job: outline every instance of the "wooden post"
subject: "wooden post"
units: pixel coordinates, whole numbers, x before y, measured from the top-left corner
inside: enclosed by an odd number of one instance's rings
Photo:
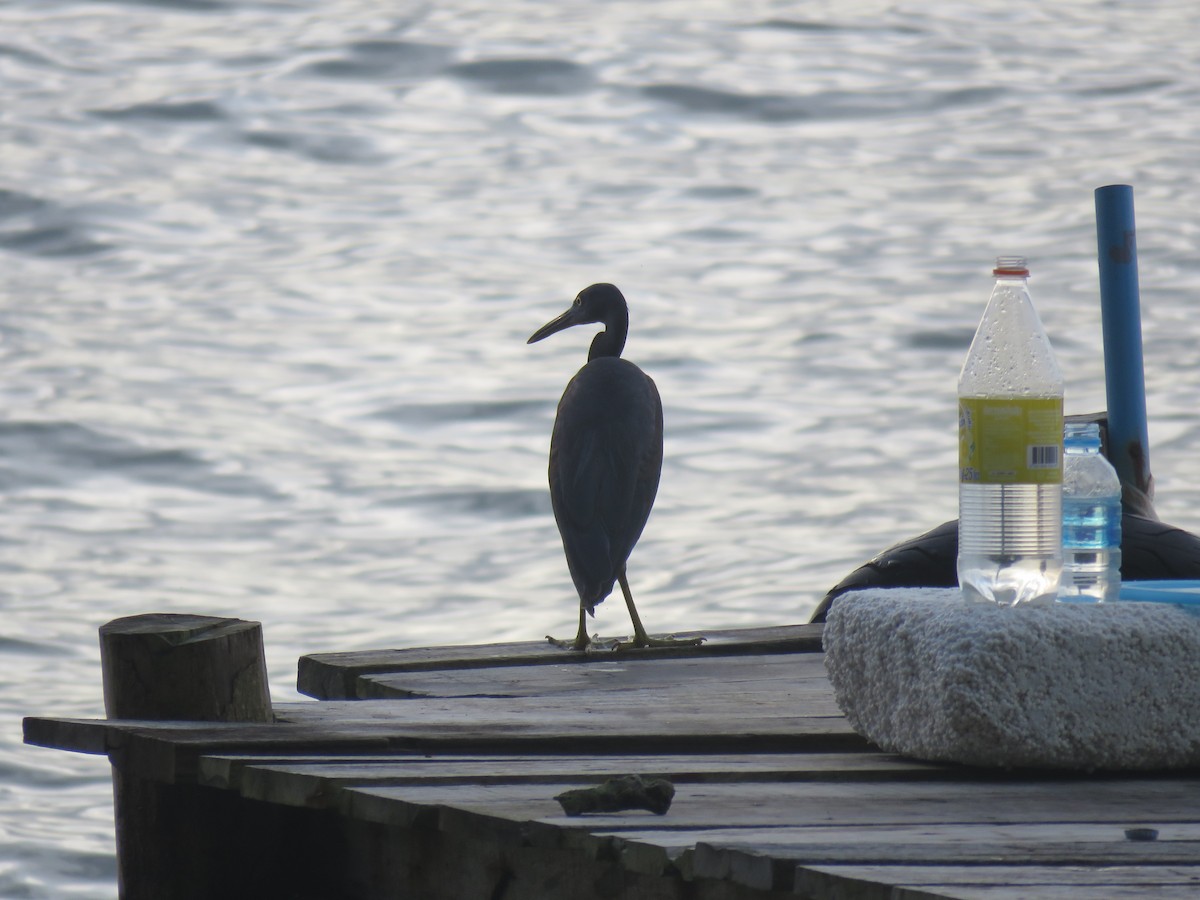
[[[113,620],[99,629],[105,703],[109,718],[241,722],[269,722],[273,721],[260,623],[195,615],[149,614]],[[230,832],[228,800],[212,789],[176,784],[137,771],[116,752],[112,753],[119,889],[122,900],[207,897],[227,893],[213,890],[222,863],[231,863],[228,843],[220,844]]]
[[[109,718],[249,722],[270,722],[272,717],[260,622],[180,614],[148,614],[117,619],[99,628],[106,712]]]

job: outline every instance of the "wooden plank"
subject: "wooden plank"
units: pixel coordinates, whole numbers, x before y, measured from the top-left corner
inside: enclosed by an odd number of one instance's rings
[[[1200,815],[1193,821],[1153,822],[1160,839],[1152,842],[1129,841],[1125,836],[1126,822],[1068,822],[1010,823],[982,822],[927,823],[910,825],[884,824],[773,826],[714,826],[703,829],[703,841],[715,847],[771,851],[810,861],[831,848],[859,846],[858,855],[863,861],[875,854],[891,862],[910,862],[917,859],[957,862],[978,858],[981,847],[1042,847],[1057,844],[1059,849],[1089,844],[1124,845],[1133,853],[1180,855],[1200,852]],[[631,839],[643,836],[643,830],[626,832],[614,830],[601,832]],[[652,838],[670,837],[670,830],[656,830]],[[697,832],[678,830],[679,839]]]
[[[611,852],[612,842],[650,868],[667,860],[699,877],[728,880],[755,890],[780,891],[789,885],[798,864],[879,863],[983,865],[1004,862],[1017,866],[1033,863],[1101,866],[1117,863],[1200,864],[1200,840],[1178,840],[1141,843],[1124,840],[1124,828],[1131,824],[1182,822],[1190,835],[1200,831],[1200,822],[1186,791],[1170,781],[1132,780],[1067,784],[1042,781],[1013,786],[931,782],[924,785],[806,783],[802,784],[677,785],[675,804],[665,817],[636,812],[570,818],[562,815],[552,797],[571,784],[346,788],[340,792],[345,814],[387,824],[428,828],[474,840],[505,842],[536,840],[541,845]],[[973,822],[1004,825],[1014,814],[1045,825],[1058,839],[1049,842],[1042,833],[1001,839],[985,830],[956,841],[908,841],[913,819],[965,833]],[[844,827],[839,839],[821,834],[814,825],[836,820]],[[1063,812],[1109,823],[1103,835],[1089,819],[1081,830]],[[907,788],[908,804],[887,803],[896,799],[895,787]],[[723,803],[710,802],[724,792]]]
[[[1195,900],[1196,888],[1180,885],[1112,885],[1090,889],[1072,885],[1043,885],[1035,887],[1002,885],[950,886],[886,886],[886,893],[878,896],[887,900],[995,900],[1029,900],[1033,896],[1039,900],[1079,900],[1082,896],[1090,900],[1144,900],[1149,896],[1162,900]]]
[[[975,898],[982,900],[1027,900],[1031,897],[1046,898],[1141,898],[1145,897],[1194,898],[1200,891],[1200,867],[1163,865],[1027,866],[847,866],[806,867],[796,872],[794,891],[803,896],[832,896],[886,900],[924,896]]]
[[[334,757],[265,760],[254,756],[205,756],[200,759],[198,780],[204,785],[237,790],[247,798],[296,806],[321,806],[336,790],[347,787],[429,784],[450,785],[592,783],[631,773],[671,779],[676,784],[703,782],[745,782],[848,781],[887,778],[923,779],[960,777],[955,769],[907,761],[883,754],[861,753],[854,754],[678,755],[432,757],[424,756],[360,758]]]
[[[792,705],[803,704],[810,713],[840,715],[824,666],[824,654],[817,653],[712,659],[692,656],[639,661],[604,659],[585,666],[569,663],[448,670],[389,673],[360,676],[359,691],[363,699],[484,697],[494,699],[540,696],[571,695],[572,701],[605,697],[610,691],[623,702],[630,702],[629,691],[650,692],[656,696],[645,698],[651,705],[662,697],[683,700],[700,695],[706,698],[735,694],[755,704],[771,697]]]
[[[837,843],[810,842],[809,828],[778,829],[771,842],[761,840],[762,830],[748,829],[738,835],[736,829],[689,829],[687,833],[644,830],[593,833],[673,847],[690,838],[697,854],[696,869],[711,877],[721,877],[718,871],[729,867],[729,861],[747,861],[763,857],[796,865],[879,865],[884,866],[947,865],[976,866],[1002,863],[1016,867],[1033,864],[1091,866],[1117,864],[1200,865],[1200,841],[1149,842],[1141,846],[1124,840],[1098,841],[1061,840],[1034,842],[1028,840],[963,842],[943,846],[930,843],[910,844],[888,837],[874,843],[860,839]],[[975,826],[962,826],[970,832]]]
[[[619,696],[600,697],[584,704],[573,698],[513,698],[500,706],[484,698],[390,701],[334,701],[277,705],[275,724],[235,724],[26,718],[25,738],[28,743],[83,752],[116,754],[145,768],[149,777],[176,777],[162,773],[189,772],[199,754],[226,751],[261,752],[347,752],[462,751],[595,753],[682,752],[823,752],[865,750],[870,746],[839,716],[812,714],[782,703],[752,702],[731,692],[706,708],[698,704],[672,708],[670,717],[660,714],[664,698],[647,698],[646,703],[622,703]]]
[[[562,755],[474,755],[300,756],[214,755],[201,758],[215,777],[250,768],[275,771],[282,777],[294,775],[348,782],[443,783],[529,783],[560,781],[565,777],[600,778],[632,772],[659,775],[685,781],[741,782],[746,781],[787,782],[791,781],[922,780],[931,778],[962,780],[962,769],[920,762],[882,753],[728,754],[619,754],[588,756]]]
[[[484,748],[498,752],[518,747],[530,753],[536,743],[564,752],[690,752],[866,749],[868,745],[841,716],[821,670],[821,654],[786,654],[749,657],[643,659],[635,666],[610,660],[577,667],[562,667],[567,673],[593,669],[605,689],[548,694],[559,667],[518,668],[505,674],[514,685],[528,678],[530,695],[497,699],[473,695],[362,703],[354,701],[306,702],[276,705],[274,724],[253,725],[26,719],[26,742],[84,752],[152,752],[151,744],[168,753],[173,745],[183,755],[222,749],[365,750]],[[146,764],[169,769],[175,763],[147,758]]]
[[[40,717],[24,717],[23,722],[23,740],[26,744],[89,754],[105,754],[109,752],[109,732],[104,720],[87,720]]]
[[[729,880],[754,890],[779,891],[789,887],[797,866],[805,862],[903,862],[906,866],[954,863],[973,867],[1005,860],[1015,865],[1040,861],[1091,866],[1148,861],[1200,864],[1200,819],[1183,803],[1184,822],[1165,822],[1181,811],[1168,809],[1145,783],[1179,796],[1170,779],[1110,779],[1097,782],[1114,786],[1096,797],[1100,816],[1112,809],[1129,814],[1129,798],[1141,796],[1162,839],[1150,845],[1126,841],[1127,815],[1102,824],[1062,822],[1061,806],[1093,794],[1096,781],[1080,779],[1068,788],[1052,787],[1043,824],[991,822],[965,825],[948,797],[958,796],[965,804],[992,807],[994,798],[980,795],[979,784],[955,780],[933,801],[953,822],[921,825],[860,823],[838,827],[781,824],[778,811],[766,811],[762,798],[736,794],[755,822],[731,828],[723,811],[714,815],[721,825],[678,817],[679,803],[689,798],[687,778],[676,778],[677,804],[665,817],[634,813],[571,819],[562,816],[551,797],[569,784],[552,780],[552,772],[593,765],[593,759],[464,759],[366,763],[347,760],[314,760],[309,763],[257,764],[248,760],[241,774],[244,795],[277,802],[319,805],[341,793],[343,812],[370,820],[450,832],[471,838],[615,854],[633,871],[648,875],[674,869],[689,856],[688,868],[695,876]],[[813,785],[756,784],[788,808],[811,798]],[[710,779],[737,778],[743,758],[712,758],[697,776],[707,789]],[[637,771],[640,764],[666,761],[655,757],[618,757],[608,771],[601,760],[595,774]],[[805,759],[805,754],[764,756],[760,770],[742,773],[754,778]],[[428,791],[403,791],[401,802],[382,788],[390,778],[409,779]],[[1040,779],[1018,784],[1019,790],[1041,794],[1052,782]],[[288,797],[274,793],[307,781],[313,793]],[[893,779],[892,764],[904,762],[866,753],[882,766],[880,774]],[[835,769],[860,756],[831,755],[823,761]],[[926,766],[943,776],[965,774],[963,769]],[[493,774],[481,784],[475,776],[475,766]],[[359,779],[371,779],[371,789],[353,789]],[[1005,783],[992,784],[993,792],[1010,794]],[[525,767],[506,776],[496,773],[510,766]],[[845,784],[825,784],[836,797]],[[920,784],[904,784],[909,794],[922,791]],[[430,772],[432,777],[405,773],[415,768]],[[680,765],[664,767],[663,774],[678,773]],[[682,757],[683,769],[698,757]],[[623,828],[607,827],[615,817]]]
[[[1200,866],[1200,848],[1195,841],[1158,843],[1137,847],[1122,841],[1062,842],[1003,842],[961,843],[950,848],[861,841],[837,844],[817,842],[808,845],[808,829],[788,829],[775,840],[791,839],[791,844],[778,843],[760,848],[756,843],[759,834],[747,828],[743,843],[715,844],[719,832],[701,829],[681,831],[592,832],[587,836],[595,840],[607,838],[622,842],[624,847],[638,846],[657,847],[679,867],[695,877],[732,881],[761,890],[788,891],[796,873],[824,866],[852,877],[848,868],[879,867],[879,879],[889,884],[906,883],[905,872],[920,867],[977,869],[982,866],[1004,866],[1017,872],[1036,865],[1049,867],[1158,866]],[[817,896],[829,896],[814,890]]]
[[[826,872],[842,877],[851,877],[909,886],[1006,884],[1016,886],[1075,885],[1079,887],[1097,887],[1109,885],[1192,885],[1200,888],[1200,865],[1148,865],[1050,866],[1046,865],[906,866],[869,865],[804,867],[806,873]]]
[[[692,856],[691,868],[701,877],[730,879],[757,890],[779,890],[799,863],[878,862],[983,864],[1044,862],[1101,865],[1117,862],[1200,863],[1200,841],[1137,843],[1123,840],[1124,826],[1180,820],[1195,828],[1197,816],[1178,784],[1108,783],[1108,790],[1095,793],[1096,784],[1072,784],[1073,790],[1053,791],[1030,813],[1030,796],[1016,799],[1031,819],[1054,825],[1060,839],[982,840],[978,843],[907,842],[901,833],[891,840],[886,832],[899,830],[915,814],[886,807],[871,789],[894,785],[677,785],[675,804],[665,817],[634,813],[567,818],[550,802],[560,786],[541,785],[536,793],[507,786],[480,788],[404,788],[346,789],[345,813],[375,821],[411,824],[500,841],[547,831],[570,847],[616,839],[625,847],[643,844],[641,856],[653,859],[654,846],[676,866]],[[936,794],[915,818],[963,830],[963,822],[1004,823],[1012,814],[1003,801],[1004,789],[976,793],[971,784],[909,786],[914,794],[931,787]],[[1070,821],[1063,821],[1063,809],[1094,796],[1090,816],[1111,822],[1108,840],[1079,840]],[[858,826],[883,819],[891,827],[832,843],[818,843],[807,823],[835,820]],[[829,802],[809,802],[811,792],[849,787],[860,797],[833,796]],[[697,791],[712,796],[714,788],[726,788],[726,802],[698,808],[694,802]],[[742,838],[738,843],[712,844],[731,836]],[[957,802],[938,788],[957,789]],[[1038,792],[1049,783],[1039,781],[1028,786]],[[762,837],[771,832],[776,843],[768,844]]]
[[[184,757],[216,752],[299,753],[477,752],[491,750],[497,753],[577,752],[612,753],[667,752],[849,752],[870,747],[842,719],[826,716],[752,717],[735,724],[717,724],[698,714],[674,722],[650,734],[634,714],[588,716],[585,711],[538,722],[535,710],[514,710],[489,722],[482,719],[483,712],[472,721],[470,707],[458,715],[436,710],[417,713],[414,706],[423,701],[371,701],[375,703],[404,703],[406,715],[379,715],[368,718],[340,717],[328,710],[301,712],[277,707],[284,720],[273,725],[257,726],[170,722],[163,723],[73,719],[26,719],[26,743],[80,752],[113,754],[144,743]]]
[[[982,783],[927,781],[916,783],[893,782],[687,783],[677,785],[675,800],[667,816],[657,817],[639,813],[598,814],[585,817],[591,828],[601,831],[749,827],[758,829],[812,826],[895,826],[1036,823],[1061,825],[1061,841],[1071,841],[1072,823],[1162,827],[1164,823],[1200,821],[1194,800],[1199,782],[1195,779],[1129,779]],[[399,810],[414,807],[450,807],[516,823],[537,820],[574,828],[580,820],[564,816],[553,799],[554,794],[580,784],[568,781],[561,784],[439,785],[389,786],[353,789],[381,801],[393,801]]]
[[[1148,896],[1161,900],[1195,900],[1196,894],[1195,888],[1181,885],[1126,886],[1114,885],[1090,890],[1074,885],[1046,885],[1035,887],[999,885],[987,886],[886,886],[880,886],[881,893],[863,894],[849,892],[840,887],[838,896],[847,900],[865,900],[877,897],[881,900],[1029,900],[1034,897],[1038,900],[1078,900],[1082,897],[1092,900],[1145,900]]]
[[[429,648],[311,654],[301,657],[298,668],[298,688],[301,693],[323,700],[360,699],[358,680],[364,676],[391,672],[521,665],[561,664],[576,665],[610,660],[615,657],[627,660],[692,657],[709,659],[725,656],[820,652],[823,629],[819,623],[786,626],[680,633],[680,637],[705,636],[706,642],[698,647],[658,648],[614,652],[602,651],[583,654],[564,651],[543,641]]]

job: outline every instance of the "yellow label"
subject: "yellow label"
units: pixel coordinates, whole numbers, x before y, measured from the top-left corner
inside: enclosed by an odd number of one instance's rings
[[[1053,484],[1062,482],[1063,402],[1061,398],[959,398],[960,480],[965,483],[998,484]]]

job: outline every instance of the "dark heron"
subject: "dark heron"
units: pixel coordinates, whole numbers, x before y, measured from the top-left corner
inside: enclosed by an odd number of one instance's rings
[[[635,637],[626,646],[640,647],[697,644],[701,639],[649,638],[637,613],[626,576],[626,562],[644,528],[658,489],[663,453],[663,424],[661,399],[653,381],[634,364],[620,357],[628,333],[628,309],[624,297],[613,284],[595,284],[580,292],[568,310],[536,331],[528,340],[530,344],[574,325],[598,323],[606,327],[592,339],[587,363],[569,382],[559,403],[551,440],[549,477],[552,505],[571,575],[581,601],[579,628],[574,642],[550,641],[579,651],[590,645],[586,619],[619,582],[632,620]]]

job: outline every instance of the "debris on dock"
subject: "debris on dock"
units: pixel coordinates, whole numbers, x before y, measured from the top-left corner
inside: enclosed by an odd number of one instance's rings
[[[675,791],[670,781],[662,778],[643,779],[640,775],[628,775],[607,780],[595,787],[571,790],[558,794],[555,798],[568,816],[577,816],[589,813],[604,813],[631,810],[646,810],[657,815],[665,815],[669,810]]]

